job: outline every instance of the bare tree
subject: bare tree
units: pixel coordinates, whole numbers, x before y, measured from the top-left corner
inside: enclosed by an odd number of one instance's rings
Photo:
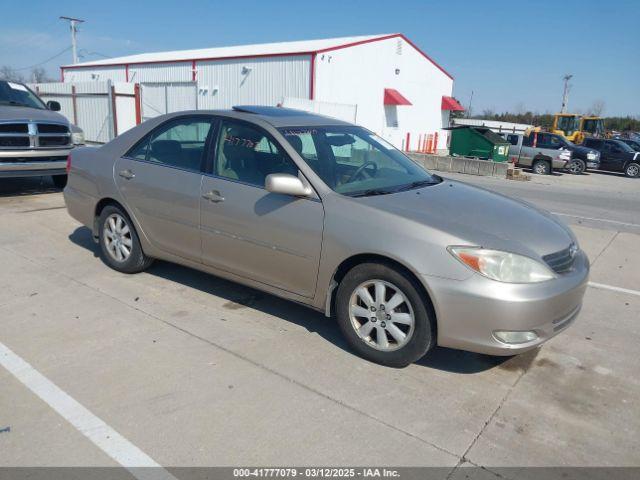
[[[524,102],[518,102],[515,106],[515,113],[520,115],[524,114],[527,110],[525,105]]]
[[[0,67],[0,79],[11,81],[22,82],[24,81],[24,77],[12,68],[6,65]]]
[[[602,116],[602,115],[606,109],[606,105],[604,101],[602,100],[595,100],[589,108],[588,111],[591,115],[596,116]]]
[[[484,108],[482,112],[482,116],[487,119],[490,119],[494,117],[495,115],[495,110],[492,108]]]
[[[48,75],[44,68],[40,67],[32,68],[29,78],[33,83],[47,83],[53,81]]]

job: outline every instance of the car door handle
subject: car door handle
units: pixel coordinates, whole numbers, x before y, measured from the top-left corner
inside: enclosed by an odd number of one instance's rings
[[[131,170],[127,169],[126,169],[118,172],[118,175],[128,180],[132,179],[136,176],[135,175]]]
[[[212,202],[216,203],[221,202],[225,200],[223,196],[221,195],[219,191],[215,190],[212,190],[202,195],[202,197]]]

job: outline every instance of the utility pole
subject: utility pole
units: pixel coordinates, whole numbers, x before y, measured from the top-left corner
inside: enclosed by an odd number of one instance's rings
[[[470,118],[470,116],[472,112],[472,103],[474,92],[472,89],[470,96],[470,98],[468,108],[466,114],[467,112],[467,118]]]
[[[59,19],[69,21],[71,34],[72,50],[73,64],[78,63],[77,46],[76,33],[77,35],[77,25],[84,22],[84,20],[65,16],[61,16]]]
[[[562,102],[561,113],[566,113],[568,102],[568,97],[571,86],[568,82],[574,76],[571,74],[566,74],[563,78],[564,84],[563,97]]]

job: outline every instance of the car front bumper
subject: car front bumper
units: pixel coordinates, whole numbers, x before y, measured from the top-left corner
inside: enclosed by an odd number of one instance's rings
[[[588,168],[599,169],[600,167],[600,162],[598,161],[586,161],[586,167]]]
[[[567,328],[576,318],[580,310],[588,281],[589,260],[581,250],[576,257],[572,270],[552,280],[535,284],[512,284],[496,282],[474,273],[468,280],[459,281],[425,276],[423,280],[431,296],[437,316],[438,345],[492,355],[513,355],[533,349]],[[534,331],[538,337],[526,343],[503,343],[494,336],[495,331],[524,332]]]
[[[43,150],[32,150],[16,151],[0,150],[0,178],[51,175],[65,175],[67,155],[71,152],[71,149],[55,149]]]

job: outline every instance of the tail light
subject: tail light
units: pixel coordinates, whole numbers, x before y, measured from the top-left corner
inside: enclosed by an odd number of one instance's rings
[[[66,167],[65,169],[67,174],[71,173],[70,172],[71,166],[71,155],[70,153],[67,157],[66,162]]]

